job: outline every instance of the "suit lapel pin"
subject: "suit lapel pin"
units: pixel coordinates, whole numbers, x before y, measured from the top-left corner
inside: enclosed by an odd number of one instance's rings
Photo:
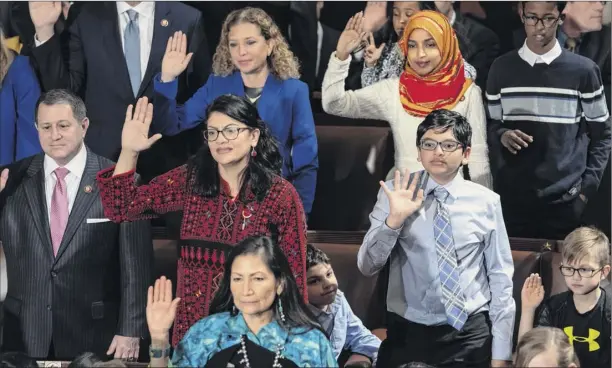
[[[162,19],[161,22],[161,26],[163,27],[167,27],[169,23],[167,19]]]
[[[84,192],[87,193],[91,193],[93,189],[92,186],[88,185],[84,187]]]

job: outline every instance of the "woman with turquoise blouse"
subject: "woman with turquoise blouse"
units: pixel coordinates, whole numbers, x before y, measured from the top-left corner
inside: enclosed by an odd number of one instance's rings
[[[172,300],[172,283],[163,276],[148,290],[147,319],[152,341],[150,349],[151,367],[232,367],[241,368],[272,367],[276,368],[311,367],[338,367],[329,340],[304,302],[282,250],[269,237],[252,237],[246,239],[234,248],[228,257],[220,286],[210,306],[210,315],[192,326],[176,348],[170,362],[169,331],[174,319],[179,298]]]

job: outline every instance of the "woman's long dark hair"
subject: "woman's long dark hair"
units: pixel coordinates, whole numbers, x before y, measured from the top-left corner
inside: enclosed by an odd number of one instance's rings
[[[238,256],[250,254],[259,255],[272,272],[278,282],[282,283],[284,287],[281,295],[276,298],[273,304],[274,315],[279,324],[285,329],[303,327],[308,331],[314,329],[320,330],[326,336],[325,332],[321,327],[316,318],[307,306],[300,292],[287,259],[281,249],[271,238],[262,236],[248,237],[232,249],[225,263],[225,270],[218,290],[215,294],[210,306],[209,315],[225,312],[235,315],[234,302],[230,287],[232,267],[233,262]],[[280,298],[286,322],[281,322],[278,313],[278,302]]]
[[[377,31],[373,35],[377,46],[384,42],[388,45],[399,41],[399,37],[396,33],[393,26],[393,11],[394,1],[387,1],[386,11],[388,19],[386,23]],[[437,10],[434,1],[419,1],[419,10]]]
[[[259,129],[260,133],[259,139],[255,149],[257,155],[249,158],[239,193],[240,201],[246,201],[246,188],[250,186],[250,189],[259,201],[263,200],[271,186],[274,177],[281,175],[282,160],[279,150],[277,141],[272,135],[267,125],[260,117],[256,107],[245,98],[233,95],[226,94],[215,99],[207,109],[206,114],[207,119],[215,112],[223,114],[252,128]],[[218,195],[220,190],[220,177],[217,163],[212,156],[207,143],[188,161],[188,184],[194,186],[194,192],[207,197],[214,197]],[[203,124],[203,130],[207,129],[207,124]]]

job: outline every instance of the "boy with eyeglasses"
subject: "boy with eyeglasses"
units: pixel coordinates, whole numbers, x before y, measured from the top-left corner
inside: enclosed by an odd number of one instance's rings
[[[371,225],[358,252],[358,267],[365,276],[374,276],[389,262],[386,323],[387,335],[379,350],[377,367],[394,367],[412,362],[421,362],[441,368],[461,367],[484,368],[509,366],[511,360],[515,305],[512,295],[513,260],[501,210],[499,195],[481,185],[464,179],[460,174],[461,167],[468,164],[471,151],[472,129],[466,118],[459,113],[447,110],[435,110],[430,113],[417,128],[418,159],[426,170],[411,175],[406,171],[402,177],[397,170],[394,180],[381,184],[377,202],[370,216]]]
[[[559,268],[569,290],[551,297],[542,304],[544,292],[540,276],[532,273],[525,281],[521,295],[522,311],[519,328],[519,339],[534,327],[543,326],[560,328],[567,334],[579,358],[582,368],[611,366],[611,297],[601,285],[602,281],[606,279],[610,271],[610,244],[606,235],[599,230],[591,227],[580,227],[569,234],[564,241],[562,251],[562,262]]]
[[[563,2],[519,2],[519,11],[527,36],[523,47],[499,57],[492,65],[487,85],[488,140],[494,188],[501,197],[508,233],[514,237],[561,239],[581,224],[582,214],[588,200],[596,194],[610,154],[611,128],[600,70],[594,62],[587,58],[562,49],[556,37],[557,27],[563,20]]]

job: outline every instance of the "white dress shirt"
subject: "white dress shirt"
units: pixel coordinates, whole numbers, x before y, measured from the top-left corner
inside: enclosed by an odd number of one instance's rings
[[[87,151],[83,143],[77,155],[68,163],[64,167],[70,171],[65,178],[67,193],[69,201],[69,214],[73,207],[80,183],[82,177],[84,172],[87,160]],[[45,154],[44,161],[44,170],[45,192],[49,221],[51,220],[50,213],[52,196],[57,180],[54,170],[60,166],[50,157]]]
[[[124,49],[124,38],[125,30],[129,22],[129,17],[126,10],[133,9],[138,13],[138,23],[140,39],[140,52],[141,74],[141,82],[145,74],[150,54],[154,28],[155,2],[142,2],[133,8],[124,1],[120,1],[116,3],[117,7],[120,33],[122,45],[122,49]]]
[[[530,50],[525,40],[524,45],[520,48],[518,52],[519,56],[531,66],[533,66],[537,63],[545,63],[549,65],[558,57],[562,54],[562,48],[557,40],[555,40],[555,44],[552,49],[544,54],[540,55]]]

